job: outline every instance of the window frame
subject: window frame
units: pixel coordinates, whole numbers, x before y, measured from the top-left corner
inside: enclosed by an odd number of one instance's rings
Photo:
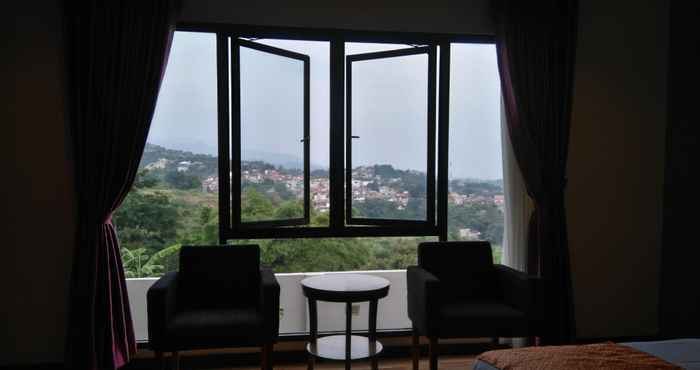
[[[436,61],[437,46],[434,44],[426,46],[415,46],[392,50],[346,55],[346,79],[345,83],[346,95],[346,102],[345,106],[346,116],[345,155],[346,163],[345,167],[346,173],[345,215],[346,223],[352,225],[364,225],[385,226],[389,225],[423,227],[435,224],[435,185],[436,175],[435,171],[436,131],[436,80],[437,76]],[[426,148],[427,152],[426,175],[426,211],[425,218],[413,220],[378,218],[354,217],[352,213],[353,196],[352,191],[352,176],[353,169],[352,163],[353,140],[361,137],[353,135],[352,105],[352,69],[353,63],[418,55],[427,55],[427,76],[426,137],[427,143]]]
[[[332,238],[337,237],[369,237],[436,236],[442,241],[447,240],[447,209],[448,187],[450,43],[496,44],[492,35],[449,34],[402,32],[367,31],[265,26],[183,22],[177,24],[176,31],[215,33],[217,37],[217,77],[219,169],[219,240],[223,244],[232,239]],[[242,227],[234,222],[233,213],[230,171],[237,169],[240,174],[240,161],[233,164],[229,157],[232,136],[229,112],[240,107],[232,107],[233,99],[229,100],[229,76],[233,85],[237,76],[229,66],[227,41],[228,37],[254,39],[266,38],[330,42],[330,124],[329,193],[330,205],[328,226],[318,227],[286,227],[262,225],[258,227]],[[346,122],[346,88],[345,83],[346,61],[345,46],[346,42],[397,43],[412,45],[427,45],[435,49],[438,60],[434,65],[437,70],[430,72],[437,76],[436,101],[437,112],[433,111],[432,116],[437,118],[434,125],[435,137],[432,141],[436,147],[432,152],[437,174],[433,196],[428,201],[433,202],[432,222],[426,221],[399,220],[373,226],[349,224],[346,211],[346,172],[345,168]],[[311,172],[305,171],[305,177]],[[237,210],[240,214],[240,202]]]
[[[231,206],[232,218],[232,227],[241,229],[307,225],[310,221],[310,56],[280,48],[258,43],[238,37],[230,37],[230,74],[236,78],[231,78],[231,93],[229,97],[232,105],[230,126],[231,130],[231,143],[235,144],[235,149],[231,150],[232,173],[240,173],[242,160],[241,143],[242,132],[241,125],[241,96],[234,91],[241,91],[240,78],[240,49],[243,47],[265,53],[302,62],[303,66],[303,137],[299,140],[303,141],[303,214],[302,218],[264,220],[258,221],[243,221],[241,214],[241,204],[242,181],[231,182],[232,189],[231,193],[232,199],[232,204],[239,204],[238,208]]]

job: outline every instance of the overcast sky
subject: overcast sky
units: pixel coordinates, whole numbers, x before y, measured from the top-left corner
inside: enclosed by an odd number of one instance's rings
[[[353,166],[372,164],[391,164],[398,168],[425,171],[426,165],[427,55],[417,55],[353,63],[352,98],[353,134],[361,137],[353,140]],[[451,56],[450,137],[450,178],[502,179],[500,124],[500,90],[494,45],[453,44]],[[214,34],[176,32],[148,141],[170,148],[217,155],[217,139],[216,45]],[[292,160],[302,158],[303,87],[303,64],[299,61],[242,47],[241,52],[241,80],[242,150],[245,157],[272,154]],[[329,43],[277,40],[258,40],[258,42],[310,55],[310,82],[311,161],[315,166],[328,166],[329,104]],[[405,48],[410,46],[383,44],[353,44],[346,44],[346,54]]]

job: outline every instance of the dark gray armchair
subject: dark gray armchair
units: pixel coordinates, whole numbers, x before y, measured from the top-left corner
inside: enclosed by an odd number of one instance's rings
[[[271,359],[272,345],[277,341],[279,325],[279,305],[280,287],[272,271],[260,268],[260,251],[257,245],[240,246],[183,246],[180,252],[179,271],[167,273],[148,290],[147,299],[149,343],[159,359],[163,361],[163,352],[173,352],[175,368],[179,367],[178,351],[191,349],[260,346],[262,350],[261,369],[272,369]]]
[[[438,338],[488,337],[525,337],[537,335],[542,319],[541,296],[541,280],[503,265],[494,265],[491,247],[488,242],[434,242],[420,244],[418,248],[418,266],[409,267],[407,273],[408,301],[408,314],[413,326],[413,369],[418,370],[418,344],[419,336],[429,337],[430,369],[437,370]]]

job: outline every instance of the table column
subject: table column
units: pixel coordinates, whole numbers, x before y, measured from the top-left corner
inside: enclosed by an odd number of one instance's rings
[[[346,302],[346,320],[345,343],[345,370],[351,370],[351,353],[352,331],[352,302]]]
[[[372,370],[378,370],[378,362],[376,352],[376,334],[377,314],[378,300],[374,299],[370,301],[369,320],[369,353],[371,360],[371,366]]]
[[[310,345],[313,351],[314,352],[316,351],[317,341],[317,303],[315,299],[309,298],[308,299],[309,314],[310,326]],[[314,370],[315,360],[315,356],[311,353],[312,351],[308,351],[308,359],[307,370]]]

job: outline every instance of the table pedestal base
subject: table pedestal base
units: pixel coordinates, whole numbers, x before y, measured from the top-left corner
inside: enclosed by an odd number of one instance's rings
[[[312,343],[307,343],[307,351],[311,354],[317,357],[334,360],[346,360],[346,335],[332,335],[318,338],[315,345]],[[381,352],[383,348],[382,344],[378,341],[371,342],[366,336],[351,335],[351,353],[350,360],[355,360],[373,357]]]

